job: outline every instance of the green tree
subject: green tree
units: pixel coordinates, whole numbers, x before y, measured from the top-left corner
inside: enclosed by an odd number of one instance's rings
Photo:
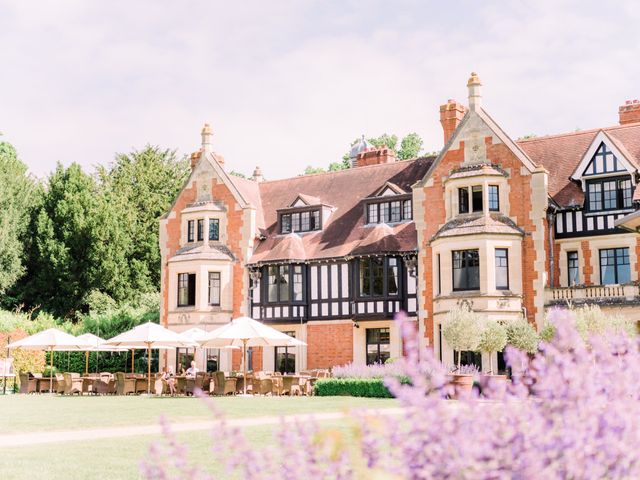
[[[0,142],[0,295],[4,295],[8,289],[22,276],[25,270],[23,260],[24,251],[23,246],[23,238],[28,226],[30,210],[34,203],[37,191],[36,184],[27,174],[27,166],[20,161],[14,148],[10,143]]]
[[[394,134],[390,135],[385,133],[377,137],[370,138],[367,140],[377,148],[381,148],[385,146],[394,151],[396,151],[396,147],[398,142],[398,137]]]
[[[27,281],[23,293],[26,303],[31,306],[37,306],[59,316],[75,318],[77,312],[86,311],[90,291],[98,290],[118,301],[126,299],[131,293],[132,266],[128,257],[135,239],[129,236],[123,228],[122,210],[117,208],[101,191],[95,179],[84,172],[77,163],[67,168],[59,165],[49,178],[41,204],[32,218],[31,229],[35,240],[30,245]]]
[[[127,154],[117,154],[113,164],[106,168],[99,168],[98,174],[105,193],[108,214],[118,213],[125,234],[134,240],[128,256],[132,271],[131,286],[139,291],[158,291],[160,286],[159,218],[166,213],[182,188],[190,172],[189,163],[184,159],[177,159],[175,151],[148,145],[141,150],[135,150]]]
[[[418,156],[422,149],[423,141],[417,133],[413,132],[405,136],[401,141],[400,148],[397,153],[397,157],[401,160],[406,160],[418,157]]]
[[[312,174],[321,173],[325,172],[325,169],[321,167],[319,167],[307,166],[305,169],[303,174],[306,175]]]

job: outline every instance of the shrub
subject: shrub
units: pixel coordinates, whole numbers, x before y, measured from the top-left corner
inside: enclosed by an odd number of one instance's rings
[[[320,379],[315,383],[314,391],[317,396],[348,396],[361,397],[384,398],[391,398],[392,396],[385,384],[383,379],[379,378],[330,378],[328,379]]]
[[[467,305],[462,305],[451,310],[446,316],[442,323],[442,336],[450,347],[456,351],[477,351],[481,339],[482,331],[482,319],[477,313],[472,311]],[[458,355],[458,369],[461,365],[461,355]]]

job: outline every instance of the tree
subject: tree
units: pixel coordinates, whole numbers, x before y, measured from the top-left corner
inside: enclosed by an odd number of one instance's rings
[[[322,173],[326,171],[323,168],[319,167],[307,166],[304,171],[304,175],[314,174],[318,173]]]
[[[23,237],[27,229],[30,211],[34,203],[37,192],[36,183],[27,176],[27,166],[20,161],[14,148],[10,143],[0,142],[0,295],[4,295],[7,290],[23,275],[25,270],[23,262],[24,249],[23,244]]]
[[[457,366],[460,371],[461,363],[461,351],[477,351],[480,343],[483,329],[481,318],[477,313],[473,311],[466,305],[462,305],[454,308],[448,312],[442,323],[442,333],[443,337],[449,346],[455,351],[459,351]]]
[[[493,361],[492,354],[503,350],[507,342],[507,335],[505,327],[495,320],[487,320],[484,326],[479,346],[480,351],[489,353],[490,359],[490,371],[494,373],[493,366]]]
[[[506,327],[507,337],[507,344],[518,349],[531,354],[536,352],[538,347],[539,337],[533,326],[525,319],[521,317],[521,319],[507,323]]]
[[[32,218],[30,230],[35,239],[30,245],[28,269],[23,295],[29,306],[37,306],[59,316],[75,318],[77,312],[86,311],[89,294],[93,289],[105,293],[117,301],[122,301],[132,294],[132,271],[137,265],[129,259],[133,244],[138,241],[122,228],[126,221],[123,210],[107,196],[103,195],[95,179],[83,172],[79,165],[73,164],[66,169],[60,164],[48,180],[46,190],[37,211]]]
[[[409,134],[402,139],[399,151],[397,153],[398,158],[402,160],[417,158],[422,149],[423,141],[419,135],[415,132]]]
[[[132,245],[132,251],[128,253],[133,275],[132,286],[141,291],[159,291],[160,281],[159,218],[167,212],[182,188],[190,172],[189,163],[184,159],[178,159],[174,150],[164,149],[148,145],[141,150],[135,150],[127,154],[118,154],[109,168],[100,168],[98,172],[106,200],[111,207],[110,211],[116,211],[122,216],[121,221],[126,235],[135,240]]]

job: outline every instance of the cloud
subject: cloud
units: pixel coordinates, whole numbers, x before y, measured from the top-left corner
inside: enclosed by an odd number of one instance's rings
[[[200,127],[206,120],[213,125],[215,149],[225,155],[229,168],[249,173],[259,164],[269,179],[299,174],[307,164],[324,166],[341,158],[351,140],[362,134],[419,132],[430,151],[441,147],[442,135],[438,119],[438,106],[449,98],[465,101],[468,72],[476,69],[484,82],[485,107],[511,135],[556,133],[617,123],[617,105],[640,94],[637,90],[639,38],[635,28],[640,19],[632,1],[604,8],[600,2],[459,2],[445,8],[441,2],[368,2],[366,8],[359,2],[188,2],[44,2],[0,2],[0,55],[4,66],[0,82],[0,130],[16,147],[33,172],[42,176],[55,167],[55,161],[78,162],[87,167],[112,161],[115,153],[141,147],[148,143],[177,148],[185,154],[198,148]]]

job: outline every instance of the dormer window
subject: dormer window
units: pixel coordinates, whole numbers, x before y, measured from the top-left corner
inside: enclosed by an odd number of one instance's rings
[[[281,214],[280,221],[281,229],[281,233],[286,234],[294,232],[306,232],[320,230],[321,228],[320,215],[320,210],[313,210],[309,211]]]
[[[366,210],[367,214],[367,224],[386,223],[398,223],[404,221],[412,221],[412,203],[411,199],[405,199],[403,200],[396,200],[381,202],[369,203]]]

